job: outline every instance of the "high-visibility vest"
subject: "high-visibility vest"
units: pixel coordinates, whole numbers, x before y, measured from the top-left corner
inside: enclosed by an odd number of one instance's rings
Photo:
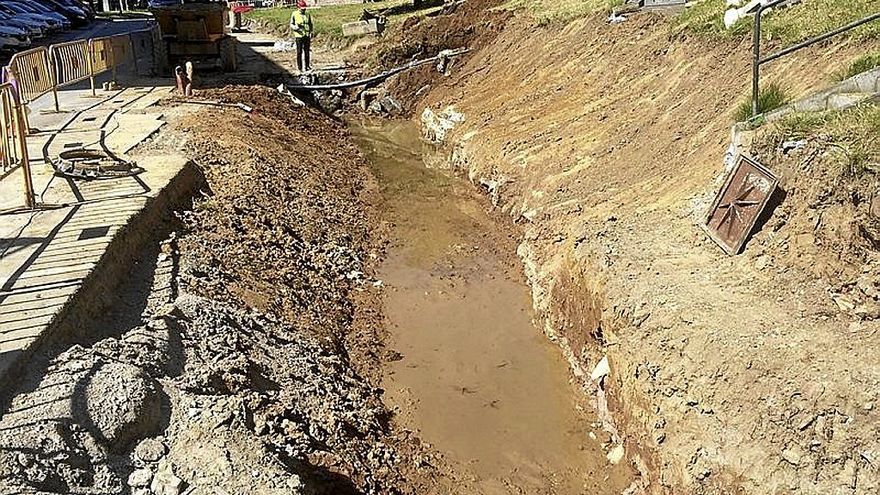
[[[299,38],[312,35],[312,21],[309,13],[297,9],[292,13],[291,24],[291,28],[298,27],[300,30],[293,30],[293,33],[296,38]]]

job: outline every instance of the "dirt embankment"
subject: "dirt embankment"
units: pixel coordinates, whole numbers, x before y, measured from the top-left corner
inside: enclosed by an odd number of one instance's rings
[[[400,27],[390,32],[377,43],[361,48],[351,58],[352,65],[365,67],[368,72],[402,66],[414,60],[437,56],[441,51],[468,48],[474,52],[493,41],[513,15],[508,11],[494,9],[503,2],[499,0],[470,0],[463,3],[451,3],[432,17],[414,16],[406,19]],[[411,114],[420,98],[426,95],[439,76],[434,65],[425,65],[402,73],[388,82],[387,89],[397,97],[407,113]],[[459,67],[470,55],[454,58],[448,70]]]
[[[180,227],[170,240],[146,250],[109,315],[81,333],[108,336],[89,346],[59,343],[25,372],[27,377],[0,423],[0,493],[56,493],[208,493],[422,493],[421,484],[434,475],[433,460],[407,432],[394,430],[379,391],[368,378],[382,348],[377,342],[382,330],[367,296],[372,287],[371,266],[379,248],[373,233],[378,223],[370,205],[374,187],[361,155],[350,141],[345,127],[310,109],[298,108],[269,88],[241,87],[201,93],[199,97],[247,103],[256,110],[248,114],[237,108],[219,108],[187,113],[168,107],[173,123],[148,147],[181,150],[202,166],[209,187],[180,218]]]
[[[862,224],[871,211],[873,176],[838,184],[822,153],[806,173],[765,153],[769,166],[793,178],[782,208],[742,256],[726,257],[698,227],[719,183],[734,110],[748,92],[749,45],[670,35],[663,18],[644,14],[612,27],[599,18],[539,29],[526,19],[512,19],[497,37],[436,85],[418,104],[435,137],[444,137],[454,166],[490,195],[496,205],[526,227],[520,251],[546,333],[559,342],[578,375],[584,377],[606,354],[611,364],[598,405],[607,403],[624,438],[628,457],[642,468],[654,493],[871,493],[880,487],[877,398],[878,373],[876,316],[841,304],[833,294],[858,290],[857,304],[876,302],[875,270],[878,245],[846,215],[854,211]],[[779,82],[797,96],[823,87],[834,73],[867,48],[846,43],[809,49],[765,67],[763,80]]]

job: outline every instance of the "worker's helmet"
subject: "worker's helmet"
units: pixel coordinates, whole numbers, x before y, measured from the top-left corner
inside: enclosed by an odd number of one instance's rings
[[[306,0],[297,0],[296,4],[298,8],[305,8],[307,7],[307,3]]]

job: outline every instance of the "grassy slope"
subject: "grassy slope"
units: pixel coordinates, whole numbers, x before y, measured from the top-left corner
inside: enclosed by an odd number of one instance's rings
[[[880,0],[802,0],[800,4],[789,8],[771,10],[762,17],[762,32],[765,53],[781,47],[788,46],[845,25],[874,13],[880,9]],[[670,30],[675,35],[690,33],[723,40],[740,40],[751,36],[753,18],[748,16],[729,29],[724,28],[723,15],[728,8],[725,0],[697,0],[681,13],[669,19]],[[615,6],[622,4],[625,0],[509,0],[499,8],[515,10],[525,10],[539,25],[562,24],[586,15],[607,14]],[[880,52],[867,54],[853,61],[848,68],[837,75],[837,79],[843,79],[880,65]],[[880,40],[880,21],[873,21],[840,36],[836,40],[849,38],[858,42]],[[788,98],[783,88],[760,95],[768,103],[764,109],[768,111],[785,103]],[[750,115],[750,101],[744,101],[737,120],[746,120],[743,116]]]
[[[877,0],[802,0],[801,4],[789,8],[767,13],[762,18],[762,33],[765,40],[776,40],[782,45],[789,45],[826,32],[877,12],[880,5]],[[752,17],[743,19],[729,30],[724,28],[722,18],[726,9],[724,0],[701,0],[677,18],[675,24],[678,29],[730,38],[740,38],[751,34]],[[875,21],[851,31],[850,36],[862,40],[880,38],[880,21]]]
[[[310,9],[314,24],[316,36],[324,36],[335,38],[342,36],[342,24],[356,21],[360,19],[362,12],[366,9],[373,11],[412,4],[410,0],[386,0],[367,4],[359,4],[337,5]],[[275,8],[257,9],[245,15],[251,19],[264,21],[283,29],[288,25],[293,8],[289,7],[286,8]],[[389,16],[389,25],[400,22],[409,16],[430,10],[412,11],[395,15]]]
[[[859,175],[866,173],[880,174],[880,105],[868,103],[840,112],[832,112],[824,114],[798,114],[787,117],[775,125],[777,139],[799,139],[811,136],[820,136],[830,144],[844,151],[847,158],[842,174]]]
[[[802,0],[801,5],[764,14],[764,31],[765,40],[775,40],[784,45],[792,44],[841,26],[876,12],[880,6],[879,0]],[[671,24],[676,32],[688,32],[711,35],[726,39],[742,38],[751,34],[751,16],[741,21],[730,30],[725,29],[722,21],[726,6],[725,0],[696,0],[691,7],[672,19]],[[622,4],[624,0],[509,0],[501,7],[514,10],[527,8],[539,24],[555,22],[565,22],[588,15],[608,12],[615,6]],[[880,38],[880,20],[853,30],[850,35],[859,40]]]

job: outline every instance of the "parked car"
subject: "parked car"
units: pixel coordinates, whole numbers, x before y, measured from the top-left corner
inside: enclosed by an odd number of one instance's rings
[[[27,31],[32,38],[39,38],[44,36],[44,30],[41,23],[37,23],[32,21],[28,21],[24,19],[19,19],[7,13],[0,11],[0,25],[16,27]]]
[[[26,0],[8,0],[7,4],[11,7],[17,7],[34,14],[39,14],[53,19],[60,23],[63,29],[69,28],[72,24],[68,18],[61,14],[52,10],[37,2]]]
[[[30,12],[19,5],[12,3],[5,3],[0,3],[0,11],[8,14],[19,20],[23,20],[37,23],[45,31],[56,31],[63,27],[61,22],[51,17]]]
[[[73,26],[82,26],[87,24],[93,19],[94,15],[86,8],[75,2],[68,2],[65,0],[29,0],[29,3],[37,3],[47,8],[64,16],[70,20]]]
[[[30,47],[32,43],[29,34],[24,30],[16,27],[0,25],[0,50],[13,50],[17,51],[28,48]]]

